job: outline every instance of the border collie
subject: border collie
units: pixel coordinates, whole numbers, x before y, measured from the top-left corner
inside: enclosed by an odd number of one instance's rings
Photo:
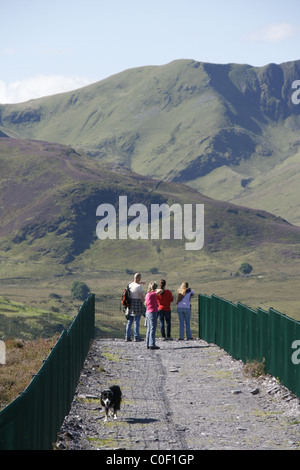
[[[113,385],[107,389],[102,391],[100,400],[102,405],[105,409],[105,417],[104,421],[106,422],[108,419],[108,415],[110,410],[111,417],[112,415],[114,419],[117,419],[117,411],[120,410],[120,406],[122,398],[122,393],[120,387],[116,385]]]

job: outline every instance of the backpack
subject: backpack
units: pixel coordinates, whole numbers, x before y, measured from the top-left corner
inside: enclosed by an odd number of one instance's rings
[[[124,309],[129,308],[131,303],[130,298],[130,294],[129,283],[128,286],[124,289],[122,294],[121,303]]]

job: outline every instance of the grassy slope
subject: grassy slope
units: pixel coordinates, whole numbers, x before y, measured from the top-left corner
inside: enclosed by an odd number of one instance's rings
[[[279,216],[282,216],[295,225],[300,225],[300,208],[298,199],[300,182],[300,151],[298,145],[287,144],[293,140],[285,138],[289,133],[288,129],[275,126],[268,129],[269,142],[275,141],[278,148],[282,147],[280,151],[277,151],[277,158],[272,158],[272,162],[261,162],[257,156],[255,161],[245,162],[237,168],[231,167],[222,167],[215,170],[202,178],[196,179],[189,184],[196,189],[213,198],[225,200],[248,207],[256,208],[257,207],[273,213]]]
[[[218,66],[197,63],[193,61],[177,61],[165,66],[133,69],[77,91],[16,105],[1,106],[1,131],[13,137],[17,135],[61,142],[86,149],[102,159],[131,166],[138,171],[172,179],[191,162],[195,163],[192,184],[203,192],[218,198],[239,201],[246,205],[265,208],[297,223],[299,215],[296,197],[298,190],[298,155],[299,116],[295,115],[286,119],[279,115],[277,121],[270,119],[273,111],[280,111],[280,103],[268,95],[267,81],[272,74],[269,67],[258,69],[247,66]],[[77,277],[89,281],[93,290],[100,293],[104,287],[119,292],[126,268],[140,269],[149,280],[149,269],[155,265],[167,277],[175,289],[184,276],[191,279],[197,289],[254,305],[272,305],[294,316],[300,311],[297,293],[299,249],[298,245],[278,238],[270,225],[264,232],[265,244],[246,243],[247,233],[237,235],[246,220],[252,229],[255,225],[246,212],[239,213],[241,225],[238,231],[232,214],[222,207],[211,220],[206,214],[206,243],[210,243],[210,250],[188,253],[180,247],[149,240],[139,251],[136,243],[123,245],[122,240],[106,245],[100,242],[85,246],[74,246],[74,228],[79,221],[89,234],[89,227],[94,226],[94,210],[90,220],[80,218],[69,209],[78,206],[83,187],[80,183],[81,178],[90,180],[88,192],[94,194],[94,206],[98,198],[97,185],[98,171],[92,162],[85,160],[78,174],[79,158],[74,152],[68,161],[60,162],[53,183],[60,181],[59,190],[47,188],[48,196],[41,201],[36,200],[35,214],[48,214],[46,229],[40,238],[20,230],[17,221],[27,224],[33,215],[32,210],[16,212],[12,221],[10,209],[3,216],[8,224],[9,240],[2,246],[0,270],[2,281],[0,292],[32,300],[37,296],[30,284],[36,282],[45,302],[52,286],[67,293],[72,280]],[[256,142],[256,154],[238,164],[229,164],[228,160],[234,156],[226,146],[231,143],[233,126],[240,137],[246,129],[249,137]],[[208,175],[197,179],[197,157],[202,154],[210,159],[218,148],[229,165],[213,171]],[[19,161],[11,162],[11,169],[17,170],[17,187],[32,191],[33,183],[27,169],[22,167],[22,152],[19,152]],[[241,279],[229,277],[245,259],[254,265],[254,277]],[[251,104],[256,102],[261,83],[264,109],[270,114],[262,121]],[[39,168],[35,173],[35,181],[49,181],[46,170],[53,149],[44,154],[45,173]],[[66,264],[56,262],[64,258],[71,248],[77,255]],[[116,186],[118,192],[123,185],[110,175],[106,187]],[[64,224],[50,209],[56,206],[68,221]],[[233,140],[240,159],[244,140]],[[24,236],[24,240],[12,245],[10,236]],[[125,191],[134,188],[136,182],[127,180]],[[88,164],[93,176],[92,181],[83,168]],[[1,180],[1,189],[7,193],[7,180]],[[243,188],[240,181],[254,179]],[[48,230],[50,219],[54,222],[54,230]],[[145,184],[145,180],[140,179],[138,192]],[[285,67],[297,69],[297,62]],[[57,164],[57,159],[53,159],[52,171]],[[74,192],[75,178],[78,185]],[[296,203],[289,205],[289,198]],[[274,234],[273,241],[267,237]],[[11,195],[15,192],[11,186]]]
[[[62,302],[58,300],[49,299],[46,305],[42,308],[32,304],[26,304],[10,300],[7,298],[0,296],[0,335],[1,339],[7,339],[16,337],[31,340],[41,336],[46,337],[50,337],[61,332],[65,328],[69,328],[74,316],[77,312],[75,311],[73,316],[66,313],[66,305]]]
[[[216,293],[234,301],[241,300],[266,306],[278,295],[278,282],[283,282],[285,298],[289,292],[290,313],[293,317],[299,310],[295,286],[298,274],[300,246],[300,233],[298,229],[269,214],[210,199],[187,186],[169,182],[160,183],[147,177],[142,177],[124,170],[112,171],[93,159],[77,153],[68,147],[37,141],[0,140],[2,173],[1,185],[0,276],[0,295],[50,310],[49,293],[57,291],[66,304],[59,306],[59,313],[76,312],[76,306],[68,306],[71,283],[76,279],[84,280],[98,296],[108,291],[118,295],[128,280],[125,270],[141,271],[146,282],[153,280],[150,269],[157,266],[159,273],[156,277],[167,277],[169,287],[175,291],[184,278],[188,278],[198,292]],[[184,247],[184,240],[112,240],[100,241],[95,236],[97,204],[104,202],[117,203],[119,194],[128,194],[130,205],[133,201],[148,204],[155,202],[205,203],[205,248],[199,251],[187,252]],[[231,276],[245,259],[254,266],[254,277],[240,279]]]
[[[222,128],[226,123],[220,110],[221,102],[216,93],[207,86],[209,80],[203,68],[195,69],[191,61],[177,61],[164,67],[147,67],[127,71],[77,91],[39,100],[35,100],[19,105],[8,105],[2,113],[2,119],[5,125],[25,137],[42,139],[78,147],[95,155],[102,159],[124,164],[138,173],[164,177],[177,168],[184,168],[188,152],[196,153],[193,149],[196,145],[198,153],[199,142],[205,138],[212,127]],[[167,170],[160,165],[162,160],[169,163]]]
[[[134,202],[141,202],[148,206],[155,202],[205,204],[206,238],[206,250],[211,251],[226,249],[239,249],[245,246],[252,246],[271,241],[298,242],[299,230],[269,214],[264,214],[259,211],[246,209],[210,199],[186,186],[175,183],[161,183],[146,177],[141,177],[128,171],[111,171],[93,159],[74,152],[71,148],[39,141],[29,141],[9,139],[0,139],[0,146],[2,171],[1,188],[1,232],[3,251],[13,249],[16,255],[23,256],[18,251],[18,246],[27,246],[30,259],[34,260],[34,250],[38,261],[41,254],[51,255],[51,243],[56,244],[53,248],[54,257],[63,261],[72,261],[72,257],[63,257],[63,251],[68,249],[72,256],[77,256],[91,247],[95,240],[95,233],[96,219],[96,207],[102,202],[118,203],[119,194],[128,194],[128,206]],[[46,240],[48,247],[46,252],[41,251]]]
[[[16,105],[1,106],[1,121],[5,132],[18,133],[22,136],[58,142],[84,149],[102,160],[123,164],[141,174],[146,174],[157,178],[182,179],[211,197],[245,203],[251,207],[265,208],[287,219],[299,223],[300,209],[275,198],[276,188],[273,171],[278,172],[278,164],[298,152],[300,122],[299,109],[291,103],[291,84],[300,72],[299,62],[291,62],[277,66],[273,64],[259,68],[236,64],[222,65],[200,63],[190,60],[178,60],[161,67],[145,67],[129,70],[79,90]],[[296,192],[299,182],[298,176],[289,181],[291,192]],[[240,182],[252,179],[253,192]],[[266,192],[260,185],[261,177],[269,188]]]
[[[39,338],[38,340],[31,341],[24,341],[12,339],[6,340],[6,364],[2,366],[0,364],[0,409],[8,404],[20,394],[28,385],[34,376],[42,366],[44,360],[46,359],[55,343],[58,336],[48,339]]]

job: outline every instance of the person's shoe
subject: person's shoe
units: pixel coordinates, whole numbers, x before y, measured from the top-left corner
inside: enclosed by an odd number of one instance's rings
[[[134,340],[134,342],[141,342],[144,340],[138,337],[135,337]]]
[[[131,342],[132,341],[131,338],[126,338],[125,341],[127,342]]]
[[[155,345],[154,346],[150,346],[149,349],[156,350],[156,349],[160,349],[161,348]]]

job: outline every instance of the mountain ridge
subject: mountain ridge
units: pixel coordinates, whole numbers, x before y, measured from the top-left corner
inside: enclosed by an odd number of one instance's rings
[[[0,132],[16,137],[44,140],[69,145],[104,162],[113,162],[141,174],[164,180],[183,182],[214,198],[228,200],[234,203],[245,201],[246,206],[268,210],[295,223],[300,223],[300,210],[291,216],[287,206],[281,214],[281,208],[270,204],[276,192],[272,174],[285,159],[298,154],[300,150],[300,107],[292,102],[292,83],[300,77],[300,61],[256,67],[245,64],[213,64],[184,59],[160,66],[141,67],[130,69],[74,91],[12,105],[0,105]],[[264,175],[265,183],[264,189],[255,184],[255,179]],[[223,180],[219,177],[217,186],[212,183],[221,170],[228,176]],[[300,172],[297,165],[295,187],[300,181]],[[231,185],[230,178],[234,178],[235,185]],[[250,184],[243,186],[248,179]]]
[[[227,250],[237,252],[272,243],[288,246],[300,244],[300,228],[294,226],[281,218],[262,211],[249,209],[226,202],[214,200],[203,195],[193,188],[175,182],[159,181],[146,176],[142,176],[121,167],[108,166],[67,146],[41,141],[19,140],[12,138],[0,138],[0,162],[2,170],[0,185],[0,252],[2,261],[15,259],[30,262],[39,262],[59,264],[63,270],[81,255],[92,257],[96,246],[101,250],[110,250],[113,254],[122,241],[109,240],[109,246],[96,238],[96,209],[100,203],[111,203],[117,208],[120,195],[128,195],[128,204],[142,203],[148,207],[152,204],[173,203],[205,204],[205,237],[204,251],[210,253]],[[167,241],[153,240],[145,243],[140,240],[124,241],[137,250],[150,246],[155,250],[158,263],[166,248],[172,256],[186,256],[182,240],[172,240]],[[126,247],[123,243],[119,256],[126,259]]]

